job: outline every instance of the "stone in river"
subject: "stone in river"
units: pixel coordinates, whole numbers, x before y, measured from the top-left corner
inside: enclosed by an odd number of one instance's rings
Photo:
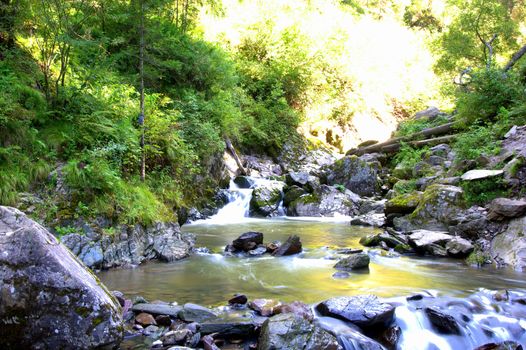
[[[272,255],[276,256],[280,256],[291,255],[299,253],[302,251],[302,244],[299,237],[297,235],[293,235],[288,238],[286,242],[282,244],[279,248],[272,253]]]
[[[338,271],[340,272],[335,272],[332,276],[333,278],[338,279],[345,279],[350,277],[350,274],[348,272],[344,272]]]
[[[445,334],[453,334],[460,335],[461,333],[460,327],[454,317],[443,312],[435,308],[429,307],[425,308],[425,312],[434,328],[440,333]]]
[[[155,317],[155,320],[158,325],[163,326],[169,327],[171,325],[172,321],[169,315],[159,315]]]
[[[242,234],[238,238],[234,240],[232,244],[235,249],[247,252],[248,251],[254,249],[259,245],[263,243],[263,233],[250,231]]]
[[[348,271],[353,270],[364,269],[368,268],[370,261],[368,254],[364,253],[356,253],[358,254],[353,254],[348,257],[343,258],[337,262],[334,268],[341,270]]]
[[[395,307],[387,303],[380,301],[379,298],[373,295],[360,295],[349,297],[335,297],[322,302],[316,306],[316,310],[322,315],[342,319],[365,329],[377,329],[375,328],[386,329],[393,322]]]
[[[269,299],[255,299],[249,303],[249,307],[253,310],[258,312],[260,315],[265,316],[272,316],[274,313],[274,308],[275,308],[280,305],[280,302],[275,300]]]
[[[211,310],[207,308],[196,304],[188,303],[184,305],[182,310],[178,312],[178,317],[182,320],[188,322],[202,322],[209,319],[216,318],[218,315]]]
[[[182,310],[182,306],[174,306],[166,304],[141,303],[140,303],[133,305],[132,311],[137,312],[143,312],[155,315],[167,315],[173,317],[178,317],[178,313]]]
[[[230,304],[238,304],[243,305],[247,303],[248,299],[246,295],[242,294],[237,294],[227,302]]]

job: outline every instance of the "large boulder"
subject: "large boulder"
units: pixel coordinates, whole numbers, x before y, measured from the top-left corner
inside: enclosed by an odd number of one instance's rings
[[[333,267],[337,269],[346,271],[357,270],[367,269],[369,267],[370,259],[367,253],[358,253],[356,254],[352,254],[348,257],[343,258],[337,262]]]
[[[491,242],[491,256],[500,264],[510,265],[515,269],[521,271],[526,271],[526,215],[525,217],[514,219],[510,221],[506,230],[494,238]]]
[[[505,198],[498,198],[493,200],[490,204],[488,215],[488,219],[492,220],[497,221],[514,218],[522,216],[526,214],[526,200],[517,200]]]
[[[283,256],[296,254],[301,252],[302,250],[302,244],[300,239],[297,235],[293,235],[293,236],[288,237],[287,241],[281,245],[278,249],[273,252],[272,255],[277,256]]]
[[[119,304],[94,275],[83,265],[81,261],[59,242],[52,234],[18,210],[10,207],[0,207],[0,245],[2,249],[0,256],[0,274],[2,290],[0,306],[0,318],[3,322],[0,332],[0,347],[6,349],[24,348],[41,349],[89,349],[101,347],[116,347],[122,338],[123,329]]]
[[[455,224],[455,219],[463,210],[465,204],[462,189],[458,187],[438,184],[433,184],[426,189],[421,200],[415,210],[410,214],[402,217],[398,217],[393,220],[395,228],[400,231],[410,231],[420,229],[439,231],[447,231],[449,226]]]
[[[90,268],[108,268],[125,265],[138,265],[147,260],[156,259],[169,262],[182,259],[189,256],[195,244],[195,235],[188,233],[182,233],[178,224],[171,222],[158,222],[146,228],[140,225],[130,226],[125,225],[117,226],[112,235],[104,234],[105,235],[86,234],[86,229],[92,228],[80,228],[79,232],[66,235],[61,238],[62,243],[83,261]]]
[[[314,350],[341,350],[342,348],[335,337],[323,329],[312,324],[304,318],[293,313],[283,313],[270,318],[263,324],[258,343],[258,350],[286,350],[291,349]]]
[[[336,318],[348,321],[366,330],[377,329],[385,329],[393,322],[394,318],[395,307],[390,304],[382,302],[379,298],[373,295],[361,295],[349,297],[335,297],[322,302],[316,306],[316,310],[322,315]]]
[[[252,215],[269,216],[274,216],[278,214],[279,206],[283,198],[283,189],[285,186],[285,182],[275,181],[264,181],[266,182],[257,183],[254,187],[250,204],[250,212]]]
[[[353,192],[361,196],[374,196],[380,194],[380,184],[378,180],[378,174],[381,167],[380,162],[368,162],[356,156],[347,156],[335,162],[327,171],[327,184],[331,185],[335,185],[339,184],[344,186]]]
[[[232,244],[235,249],[241,251],[247,252],[250,250],[254,249],[259,245],[263,243],[263,233],[254,231],[250,231],[244,233],[234,240]]]
[[[350,216],[354,214],[358,213],[361,200],[359,196],[348,190],[339,190],[333,186],[322,185],[314,191],[314,193],[301,196],[290,203],[287,209],[287,214],[291,216],[303,216],[316,217],[342,215]]]

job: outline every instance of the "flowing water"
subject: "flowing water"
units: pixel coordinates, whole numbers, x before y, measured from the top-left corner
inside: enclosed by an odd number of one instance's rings
[[[396,310],[397,324],[402,328],[402,336],[398,349],[471,349],[486,342],[508,339],[513,339],[526,344],[526,305],[496,305],[484,288],[494,290],[507,289],[526,290],[525,274],[508,270],[496,270],[490,267],[480,269],[471,267],[459,260],[402,256],[370,249],[371,263],[368,272],[352,273],[345,279],[334,278],[334,265],[339,257],[338,248],[360,248],[359,237],[379,231],[373,228],[351,227],[348,218],[287,218],[259,219],[247,218],[251,190],[238,188],[232,184],[229,203],[215,217],[183,226],[183,231],[195,233],[197,237],[197,246],[209,248],[182,261],[171,263],[148,263],[133,269],[116,269],[99,273],[102,282],[111,289],[120,290],[128,296],[141,295],[148,299],[182,303],[191,302],[211,306],[223,305],[235,293],[244,293],[250,298],[271,298],[286,302],[298,300],[308,303],[315,303],[334,296],[347,296],[369,293],[388,298],[399,305]],[[223,256],[222,252],[225,246],[245,231],[259,231],[264,233],[264,243],[276,240],[285,241],[287,237],[294,234],[301,237],[304,251],[296,256],[280,257],[265,256],[248,258]],[[454,305],[464,307],[463,315],[469,314],[470,322],[466,322],[461,336],[436,335],[418,303],[407,302],[404,297],[416,293],[440,297],[430,299],[447,309]],[[317,320],[324,326],[344,335],[355,331],[340,321],[322,317]],[[340,341],[346,349],[361,349],[344,339]]]

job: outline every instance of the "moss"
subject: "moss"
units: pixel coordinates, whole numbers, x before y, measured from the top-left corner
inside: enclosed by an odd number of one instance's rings
[[[388,205],[392,206],[401,207],[415,207],[419,204],[423,197],[423,196],[422,192],[414,191],[413,192],[406,194],[402,194],[395,197],[388,201]]]
[[[474,250],[466,259],[466,263],[470,265],[475,265],[479,267],[480,267],[491,262],[491,258],[488,253],[483,252],[479,250]]]
[[[399,244],[394,247],[394,249],[395,251],[401,254],[408,253],[412,251],[412,249],[409,245],[405,244]]]
[[[393,187],[393,191],[398,195],[399,194],[403,194],[412,192],[416,190],[416,179],[411,179],[413,180],[401,180],[395,183]]]
[[[317,195],[313,194],[307,194],[309,195],[305,195],[297,199],[295,202],[297,201],[302,203],[305,204],[319,203],[320,201],[320,199]]]
[[[377,235],[368,235],[363,237],[362,237],[359,242],[362,245],[368,247],[377,246],[380,242],[379,236]]]

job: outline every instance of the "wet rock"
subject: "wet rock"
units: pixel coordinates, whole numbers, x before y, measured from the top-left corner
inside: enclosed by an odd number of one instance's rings
[[[236,317],[226,314],[228,315],[220,315],[218,318],[206,321],[201,324],[200,333],[205,335],[210,334],[216,334],[225,337],[249,337],[254,336],[264,321],[263,318],[256,318]]]
[[[424,310],[434,328],[440,333],[445,334],[453,334],[460,335],[461,331],[460,327],[454,317],[443,312],[435,308],[431,307],[428,307]]]
[[[474,170],[470,170],[465,173],[461,176],[461,180],[465,181],[469,181],[480,180],[494,177],[503,175],[504,171],[502,170],[491,170],[481,169],[478,169]]]
[[[200,323],[206,320],[217,317],[217,314],[211,310],[205,307],[196,304],[188,303],[183,306],[183,310],[179,311],[178,316],[181,320],[188,322],[196,322]]]
[[[239,188],[243,189],[247,189],[251,188],[254,184],[254,180],[252,178],[245,176],[236,176],[233,181]]]
[[[257,312],[262,316],[269,317],[267,316],[272,316],[274,313],[274,309],[278,306],[282,304],[278,301],[270,299],[256,299],[254,300],[249,302],[249,307],[253,310]]]
[[[526,213],[526,200],[517,200],[505,198],[497,198],[490,203],[488,215],[488,220],[498,221],[524,216]]]
[[[112,294],[117,300],[121,306],[122,307],[124,307],[126,303],[126,300],[123,293],[119,291],[111,291]]]
[[[282,244],[279,248],[272,253],[273,256],[283,256],[296,254],[301,252],[302,250],[302,244],[299,237],[295,235],[293,235],[288,238],[286,242]]]
[[[142,303],[138,303],[132,306],[132,311],[139,313],[147,313],[155,315],[166,315],[170,316],[174,318],[178,317],[178,313],[182,310],[182,306],[174,306],[166,304],[158,304]]]
[[[310,176],[308,172],[291,172],[286,175],[286,184],[290,186],[297,186],[301,187],[305,186],[308,182],[309,180],[309,176]]]
[[[447,243],[452,240],[453,236],[449,235],[448,232],[442,232],[423,230],[417,230],[412,232],[409,236],[409,243],[417,252],[422,254],[429,253],[432,255],[438,255],[443,256],[447,255],[445,249]]]
[[[258,350],[279,350],[292,349],[315,350],[339,350],[341,349],[335,337],[322,329],[314,326],[302,317],[289,313],[275,316],[269,319],[263,324],[258,342]]]
[[[139,313],[135,318],[135,322],[143,326],[155,325],[157,324],[153,316],[147,313]]]
[[[250,256],[257,257],[255,256],[260,256],[266,253],[267,251],[267,247],[263,245],[262,245],[254,249],[249,251],[248,254]]]
[[[248,301],[248,299],[246,295],[242,294],[236,294],[233,298],[229,299],[228,303],[231,304],[245,305]]]
[[[367,269],[369,265],[370,261],[368,254],[362,253],[353,254],[348,257],[342,259],[338,261],[334,268],[341,270],[347,271],[363,269]]]
[[[203,337],[202,337],[201,341],[202,341],[204,349],[207,350],[220,350],[220,348],[219,347],[215,345],[215,343],[214,339],[212,335],[207,335]]]
[[[475,350],[523,350],[523,349],[522,345],[514,341],[504,341],[506,342],[498,343],[491,343],[485,344],[474,349]]]
[[[362,226],[382,227],[384,226],[386,222],[386,218],[384,214],[382,213],[367,213],[369,214],[364,214],[356,217],[352,219],[350,223],[351,225]]]
[[[350,277],[350,274],[347,272],[343,272],[339,271],[337,272],[336,272],[331,276],[335,279],[345,279]]]
[[[454,237],[448,242],[447,242],[445,247],[448,255],[455,258],[466,258],[469,254],[473,252],[474,248],[473,244],[469,241],[465,239],[458,237]]]
[[[267,243],[266,248],[267,248],[267,252],[271,253],[271,254],[276,251],[280,246],[281,248],[282,243],[279,241],[273,241],[269,243]]]
[[[250,203],[250,210],[251,214],[265,216],[274,216],[278,214],[278,209],[283,197],[283,188],[285,187],[285,183],[278,181],[267,181],[269,182],[258,183],[255,185]]]
[[[362,253],[363,251],[362,249],[348,248],[340,248],[342,249],[337,249],[336,252],[337,254],[341,254],[345,255],[350,254]]]
[[[500,263],[505,265],[509,265],[513,268],[519,271],[526,271],[526,217],[522,217],[510,221],[505,231],[495,236],[491,242],[490,251],[492,257],[497,258]]]
[[[393,322],[395,307],[389,304],[381,302],[375,295],[360,295],[349,297],[338,297],[329,299],[317,305],[316,309],[321,315],[326,316],[333,317],[347,321],[365,329],[377,329],[375,328],[385,329]]]
[[[263,233],[259,232],[249,231],[251,232],[246,232],[241,235],[233,241],[233,247],[237,250],[247,252],[250,250],[254,249],[259,245],[263,243]]]
[[[380,184],[378,180],[378,173],[381,166],[378,162],[367,162],[355,156],[345,156],[345,157],[337,161],[328,169],[327,176],[327,184],[332,185],[340,184],[358,195],[371,197],[380,193]]]
[[[94,275],[67,249],[49,232],[17,209],[0,206],[0,245],[2,249],[0,256],[0,283],[1,287],[0,318],[3,322],[1,327],[0,348],[7,349],[29,348],[36,349],[49,349],[72,348],[82,349],[106,346],[116,346],[122,338],[122,323],[119,304]]]
[[[276,314],[292,313],[305,319],[310,322],[314,320],[314,316],[310,307],[310,306],[298,301],[293,302],[279,305],[275,307],[274,312]]]
[[[390,327],[381,334],[379,339],[382,344],[388,349],[396,349],[396,346],[400,338],[402,332],[400,327],[398,326],[392,326],[394,327]]]

